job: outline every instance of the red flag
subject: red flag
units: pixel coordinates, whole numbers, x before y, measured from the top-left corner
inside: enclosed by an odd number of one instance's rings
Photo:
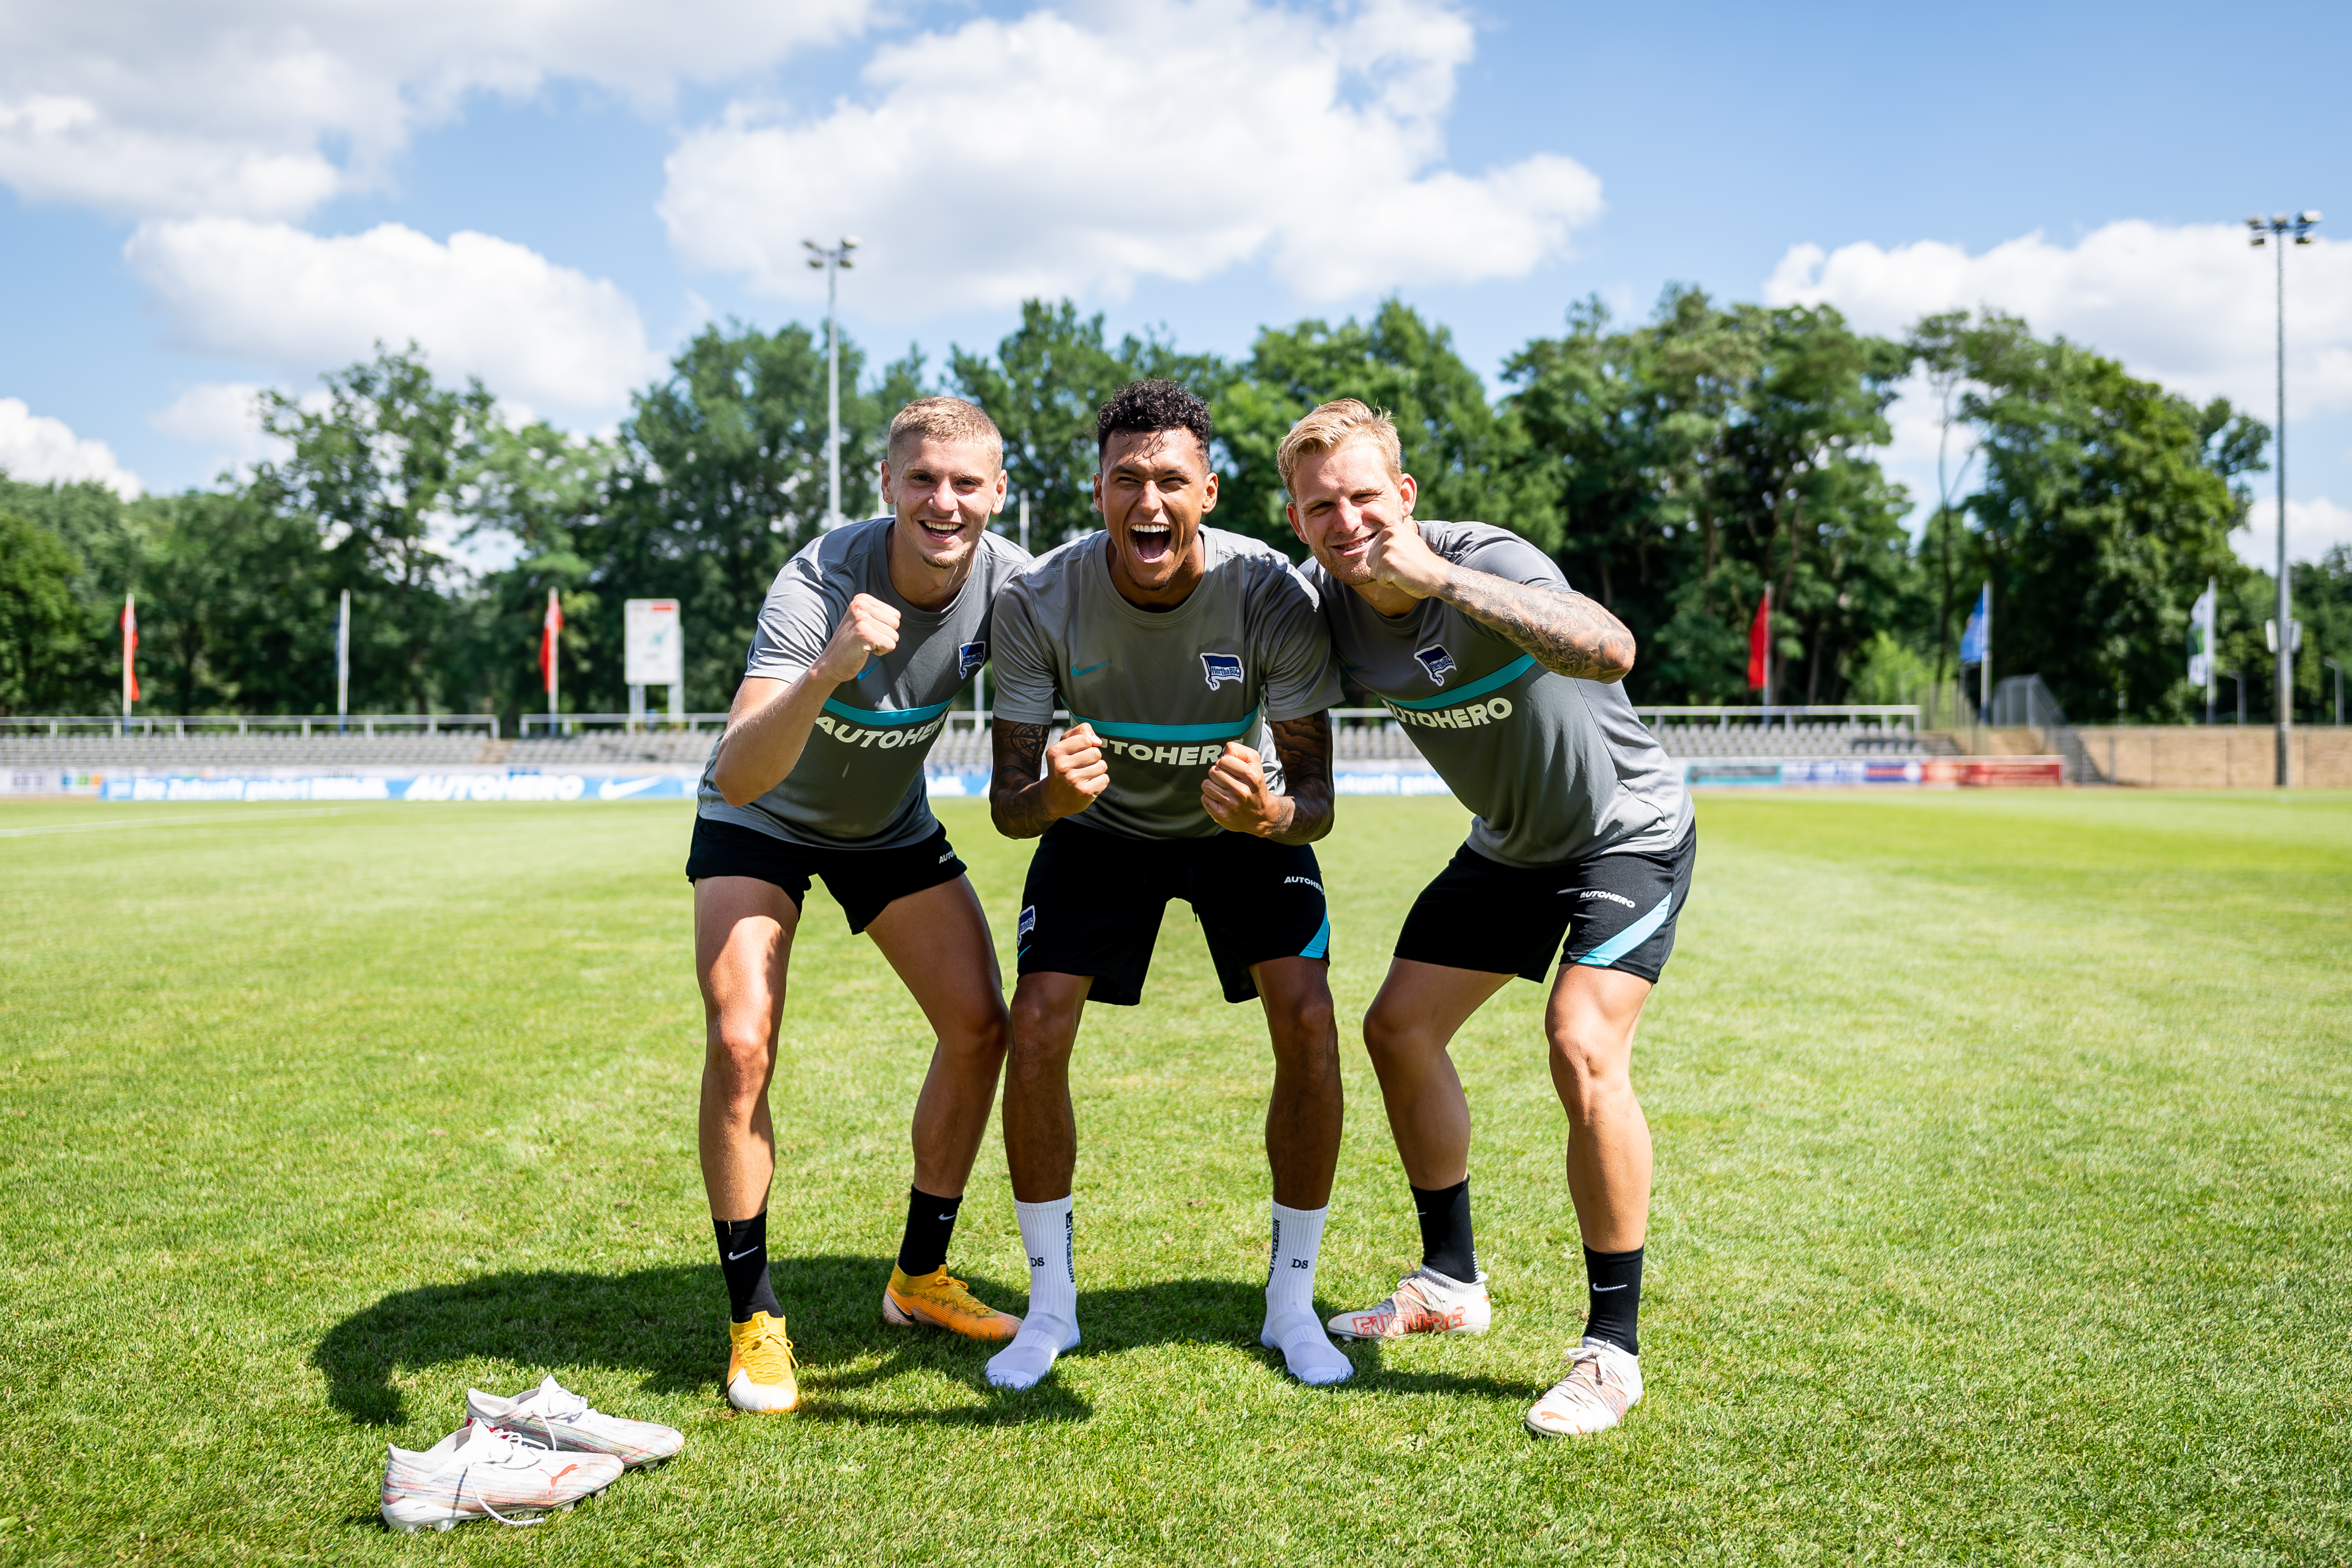
[[[1768,686],[1769,664],[1770,611],[1770,590],[1767,584],[1752,622],[1748,640],[1748,684],[1750,689],[1762,690]]]
[[[140,700],[140,690],[135,672],[135,653],[139,642],[133,595],[127,594],[125,605],[121,619],[123,645],[123,687],[125,706]]]
[[[544,689],[551,694],[557,690],[557,664],[560,638],[564,624],[556,589],[550,588],[542,631],[542,640],[540,656]]]

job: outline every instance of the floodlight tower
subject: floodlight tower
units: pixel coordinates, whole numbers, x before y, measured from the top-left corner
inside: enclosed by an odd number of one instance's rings
[[[851,253],[860,245],[856,237],[844,236],[835,246],[825,246],[812,239],[803,241],[810,254],[806,264],[813,269],[825,270],[828,299],[827,319],[828,351],[828,510],[824,526],[827,530],[842,524],[840,471],[839,364],[837,318],[837,274],[853,267]]]
[[[2321,221],[2322,214],[2313,209],[2294,214],[2276,214],[2266,219],[2252,215],[2245,220],[2254,247],[2275,240],[2276,361],[2277,421],[2274,433],[2277,503],[2276,649],[2274,664],[2275,747],[2276,784],[2283,789],[2291,784],[2291,732],[2294,643],[2289,578],[2284,443],[2285,419],[2284,344],[2284,255],[2290,235],[2294,246],[2310,245],[2309,231]]]

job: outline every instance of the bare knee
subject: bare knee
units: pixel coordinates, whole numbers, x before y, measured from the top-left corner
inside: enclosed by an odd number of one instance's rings
[[[1433,1051],[1442,1051],[1445,1042],[1433,1037],[1433,1031],[1398,1010],[1375,1007],[1364,1018],[1362,1030],[1364,1044],[1377,1073],[1385,1078],[1391,1071],[1414,1065]]]
[[[709,1031],[706,1071],[715,1080],[727,1099],[735,1102],[754,1101],[763,1091],[773,1066],[774,1040],[754,1023],[737,1024],[721,1019]]]
[[[1012,1029],[1008,1012],[1000,1006],[996,1010],[962,1021],[940,1036],[938,1051],[958,1063],[993,1073],[1004,1061],[1011,1043]]]
[[[1601,1038],[1571,1028],[1556,1028],[1549,1031],[1551,1071],[1561,1099],[1571,1118],[1580,1123],[1595,1120],[1614,1099],[1632,1094],[1625,1042],[1612,1037]]]

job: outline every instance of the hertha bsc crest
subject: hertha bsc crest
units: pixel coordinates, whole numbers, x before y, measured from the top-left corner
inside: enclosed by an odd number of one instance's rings
[[[1241,684],[1244,681],[1242,660],[1234,654],[1203,653],[1200,655],[1202,663],[1205,683],[1213,692],[1227,681]]]
[[[969,677],[983,664],[987,658],[987,644],[984,641],[961,644],[958,650],[958,664],[959,679]]]
[[[1435,684],[1443,685],[1456,667],[1453,657],[1442,644],[1433,644],[1416,652],[1414,657],[1423,666]]]

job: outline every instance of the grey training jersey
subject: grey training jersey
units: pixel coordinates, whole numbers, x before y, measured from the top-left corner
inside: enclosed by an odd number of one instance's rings
[[[937,612],[915,609],[892,586],[887,561],[891,517],[843,526],[811,541],[780,571],[763,604],[748,657],[745,675],[794,681],[814,664],[855,595],[866,592],[900,614],[899,643],[890,653],[870,659],[858,677],[837,687],[824,702],[796,767],[775,788],[744,807],[730,807],[716,790],[708,764],[699,790],[699,816],[742,825],[781,839],[822,848],[890,849],[921,841],[938,829],[927,802],[922,766],[954,695],[988,659],[992,609],[1000,586],[1031,559],[1014,544],[992,532],[981,535],[971,573],[955,600]]]
[[[1390,620],[1310,559],[1303,570],[1319,591],[1338,656],[1350,675],[1379,696],[1459,799],[1476,814],[1468,842],[1478,852],[1507,865],[1548,865],[1613,852],[1662,851],[1676,845],[1693,821],[1690,799],[1675,768],[1637,716],[1621,685],[1574,679],[1547,671],[1508,640],[1434,597]],[[1425,522],[1419,528],[1433,551],[1456,564],[1528,584],[1566,589],[1564,575],[1549,557],[1507,530],[1476,522]]]
[[[1339,702],[1341,691],[1315,594],[1281,553],[1243,536],[1203,527],[1206,568],[1200,584],[1182,604],[1160,612],[1138,609],[1120,596],[1110,580],[1107,533],[1089,534],[1045,555],[1008,583],[997,603],[994,715],[999,720],[1045,725],[1059,706],[1088,723],[1103,742],[1109,783],[1092,806],[1068,820],[1132,838],[1202,839],[1221,831],[1200,804],[1202,780],[1231,739],[1259,751],[1272,789],[1282,791],[1278,761],[1265,726],[1321,712]]]

